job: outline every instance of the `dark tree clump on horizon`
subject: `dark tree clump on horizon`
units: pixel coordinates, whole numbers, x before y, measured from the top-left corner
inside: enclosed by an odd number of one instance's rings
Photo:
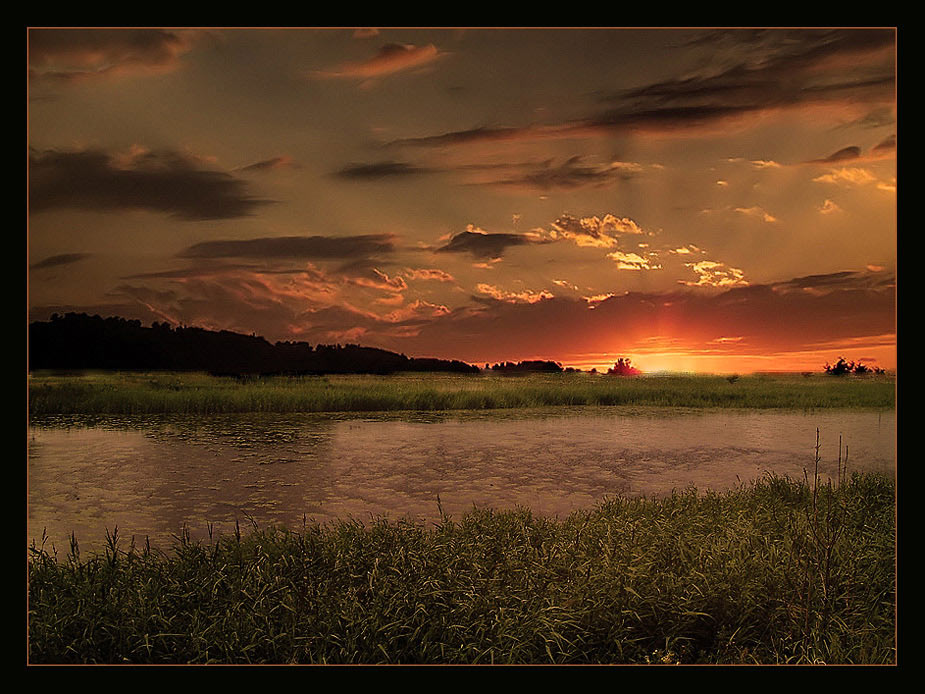
[[[607,370],[607,375],[629,376],[638,375],[642,373],[640,370],[632,366],[630,359],[621,357],[615,362],[614,367]]]
[[[839,357],[834,365],[826,363],[824,369],[826,374],[838,376],[852,374],[862,375],[865,374],[872,374],[881,375],[885,373],[884,369],[874,366],[868,366],[860,362],[848,361],[842,357]]]

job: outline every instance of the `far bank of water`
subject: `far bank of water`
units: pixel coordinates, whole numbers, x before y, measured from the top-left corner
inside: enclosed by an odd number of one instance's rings
[[[835,477],[838,467],[839,435],[848,450],[847,468],[895,474],[896,411],[823,410],[812,412],[769,410],[693,410],[654,408],[575,408],[571,409],[446,413],[400,413],[97,417],[63,416],[34,419],[28,441],[28,540],[39,539],[44,531],[60,551],[73,531],[84,548],[100,548],[106,530],[118,526],[120,536],[166,549],[185,525],[194,538],[207,538],[210,523],[216,533],[232,532],[236,523],[300,527],[304,519],[325,522],[333,519],[408,516],[427,522],[439,519],[440,510],[458,517],[473,506],[499,508],[526,506],[538,514],[563,517],[578,509],[589,508],[606,496],[653,496],[692,486],[702,489],[724,490],[771,473],[793,477],[812,476],[817,427],[820,431],[820,475]]]

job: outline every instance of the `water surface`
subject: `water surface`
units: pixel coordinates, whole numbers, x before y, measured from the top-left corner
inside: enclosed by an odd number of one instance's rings
[[[443,511],[457,518],[475,505],[496,508],[530,507],[537,514],[565,517],[574,510],[590,508],[607,495],[653,496],[689,487],[723,490],[772,473],[794,477],[813,472],[817,427],[820,431],[820,474],[835,477],[838,465],[839,435],[848,449],[848,468],[895,473],[896,412],[826,410],[817,412],[596,408],[554,410],[447,413],[318,414],[43,418],[30,426],[28,446],[28,542],[43,535],[61,551],[73,531],[84,548],[100,548],[107,529],[119,528],[119,535],[166,549],[184,526],[194,538],[206,538],[210,523],[215,533],[231,533],[236,523],[301,527],[303,518],[323,522],[352,517],[362,521],[381,514],[393,519],[408,516],[428,523],[439,518],[438,495]]]

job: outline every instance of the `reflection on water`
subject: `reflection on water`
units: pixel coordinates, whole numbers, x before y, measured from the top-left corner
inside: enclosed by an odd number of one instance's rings
[[[585,408],[571,410],[467,413],[393,413],[377,415],[226,415],[203,417],[146,417],[48,418],[32,423],[28,445],[28,539],[46,534],[60,550],[73,530],[83,547],[99,548],[107,528],[166,549],[184,525],[194,538],[206,537],[210,523],[218,533],[232,532],[235,522],[300,527],[304,518],[325,522],[338,518],[412,517],[429,522],[438,518],[437,494],[444,511],[458,518],[474,505],[505,509],[524,504],[538,514],[565,516],[611,495],[657,495],[693,485],[701,489],[725,489],[772,472],[795,477],[812,474],[816,427],[821,431],[821,474],[836,475],[839,435],[848,447],[848,467],[894,473],[896,412],[669,411],[649,409]]]

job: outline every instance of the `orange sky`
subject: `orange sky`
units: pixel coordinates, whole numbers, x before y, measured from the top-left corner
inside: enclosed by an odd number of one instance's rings
[[[80,311],[327,343],[349,342],[476,363],[539,358],[582,368],[605,368],[624,355],[645,371],[817,371],[840,356],[892,369],[896,364],[896,30],[890,30],[355,29],[28,30],[29,318],[44,319],[54,312]]]

